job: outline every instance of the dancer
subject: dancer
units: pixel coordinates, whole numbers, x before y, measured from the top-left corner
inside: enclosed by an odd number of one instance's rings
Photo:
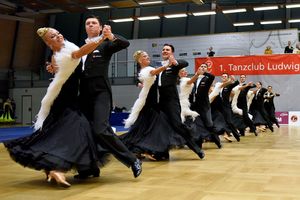
[[[157,100],[157,90],[155,85],[156,75],[168,68],[168,62],[163,66],[156,68],[149,66],[150,62],[150,59],[147,52],[139,50],[134,53],[134,60],[138,63],[138,67],[140,67],[139,78],[142,88],[137,99],[132,108],[131,113],[125,121],[125,127],[130,128],[128,132],[120,136],[122,140],[131,151],[141,158],[145,157],[151,160],[165,160],[169,158],[169,149],[172,145],[170,141],[173,130],[164,113],[159,111]]]
[[[179,96],[181,108],[181,118],[183,123],[185,122],[187,117],[191,117],[193,121],[194,121],[197,116],[199,116],[200,115],[196,112],[191,110],[190,107],[189,96],[191,93],[194,86],[194,82],[197,80],[199,75],[201,75],[201,71],[199,69],[192,78],[188,78],[187,75],[188,75],[186,69],[184,68],[179,71],[180,83],[180,91]]]
[[[228,85],[223,88],[220,94],[222,100],[223,112],[224,118],[226,122],[230,128],[233,135],[239,143],[240,139],[239,134],[236,129],[232,121],[232,117],[233,113],[230,101],[230,96],[233,88],[239,84],[239,81],[235,80],[234,76],[231,76],[232,83]],[[229,80],[229,76],[227,73],[223,73],[221,77],[223,83],[225,83]]]
[[[89,124],[87,120],[78,110],[78,104],[77,102],[78,96],[80,68],[77,67],[82,56],[91,52],[100,44],[105,40],[98,38],[95,42],[84,45],[80,48],[64,39],[63,35],[53,28],[41,28],[36,32],[53,52],[52,60],[48,68],[51,71],[57,69],[53,80],[50,84],[44,97],[34,127],[36,131],[32,135],[4,143],[12,158],[17,162],[25,167],[29,167],[38,170],[44,170],[47,176],[47,180],[55,179],[55,181],[65,187],[72,186],[66,181],[64,173],[74,168],[79,171],[89,169],[100,161],[96,154],[96,149]]]
[[[120,140],[115,134],[109,123],[109,119],[112,108],[112,94],[110,82],[108,77],[109,65],[112,55],[117,52],[128,47],[129,43],[126,39],[118,35],[112,33],[110,25],[102,25],[99,19],[95,16],[88,16],[85,22],[85,27],[88,38],[87,37],[86,42],[91,42],[102,33],[107,39],[92,52],[83,58],[83,70],[80,81],[80,105],[82,111],[90,122],[92,127],[93,134],[97,143],[104,147],[126,166],[131,168],[132,171],[135,178],[141,174],[142,170],[141,161],[135,157]],[[82,178],[86,178],[90,176],[94,176],[99,171],[95,168],[88,171],[81,171],[77,177]]]
[[[198,78],[190,97],[191,105],[192,110],[196,111],[200,116],[196,118],[195,123],[198,128],[197,133],[197,138],[198,142],[202,144],[202,141],[205,139],[211,140],[216,144],[218,148],[223,148],[219,136],[220,132],[217,131],[213,123],[210,103],[209,98],[209,91],[212,84],[215,78],[214,74],[208,73],[208,67],[206,63],[202,63],[199,67],[198,70],[202,71],[200,76]],[[205,128],[208,131],[204,131]]]
[[[149,66],[150,62],[150,59],[148,54],[144,51],[139,50],[134,53],[134,57],[135,61],[139,64],[140,68],[139,79],[142,83],[143,84],[142,89],[139,95],[139,97],[134,104],[132,108],[132,110],[129,116],[125,121],[125,128],[129,128],[136,120],[139,114],[139,113],[145,104],[147,95],[148,94],[151,87],[154,83],[156,78],[156,75],[163,71],[167,69],[168,65],[163,66],[156,69],[152,67]]]
[[[151,160],[164,160],[169,159],[169,149],[176,144],[173,143],[174,139],[178,133],[178,129],[174,128],[174,120],[170,120],[168,115],[169,113],[164,112],[163,107],[160,105],[161,101],[157,102],[157,86],[154,82],[156,77],[153,75],[169,71],[176,67],[174,64],[174,56],[167,57],[170,59],[165,59],[164,65],[156,69],[148,66],[150,62],[148,54],[142,51],[137,51],[134,57],[141,67],[141,72],[139,73],[140,79],[143,83],[143,87],[128,119],[126,120],[125,127],[131,126],[129,131],[121,137],[124,142],[129,148],[132,151],[139,155],[145,156]],[[176,119],[181,123],[180,114],[175,110],[170,111],[175,112],[179,114]],[[204,154],[200,148],[198,156],[203,158]],[[170,105],[174,104],[179,105],[179,100],[177,95],[178,102],[173,102],[169,100]],[[186,136],[184,137],[189,139],[189,144],[191,144],[191,139]],[[178,75],[179,70],[178,67],[176,70]],[[176,91],[177,93],[176,84],[175,86]],[[182,126],[186,126],[183,123]]]
[[[269,86],[267,87],[267,91],[264,95],[264,106],[267,112],[272,123],[275,123],[278,128],[280,127],[280,126],[277,119],[275,115],[275,111],[274,98],[276,96],[280,96],[280,94],[273,92],[272,86]]]
[[[157,79],[156,83],[158,87],[159,97],[159,107],[162,112],[166,115],[176,133],[183,137],[186,141],[187,146],[192,150],[193,150],[202,160],[205,156],[204,152],[199,145],[197,145],[195,140],[193,139],[191,131],[186,125],[182,123],[181,118],[181,110],[177,88],[176,84],[177,82],[179,70],[183,68],[188,66],[188,63],[184,60],[175,60],[174,53],[175,49],[173,45],[169,44],[164,44],[162,51],[163,62],[169,62],[170,67],[166,70],[160,73]]]
[[[211,105],[211,111],[214,127],[217,133],[222,134],[223,134],[224,139],[228,141],[229,142],[233,142],[230,138],[231,134],[231,130],[226,121],[223,114],[223,109],[222,100],[220,96],[220,92],[221,92],[223,88],[230,84],[232,84],[232,77],[230,77],[227,82],[218,82],[212,85],[209,92],[209,101]]]
[[[270,132],[274,132],[273,123],[272,123],[266,110],[265,111],[264,102],[264,95],[267,91],[267,89],[263,87],[262,88],[262,84],[260,81],[256,83],[256,88],[258,89],[254,91],[255,95],[250,108],[250,112],[253,116],[253,123],[256,125],[267,125],[267,127],[272,131]]]
[[[241,136],[245,136],[245,128],[248,127],[250,128],[250,132],[253,132],[256,137],[257,135],[256,128],[251,119],[253,116],[250,115],[248,111],[248,103],[247,96],[250,89],[257,87],[252,83],[254,82],[250,82],[246,84],[246,75],[244,74],[240,75],[240,85],[235,87],[239,90],[235,92],[237,96],[237,99],[233,98],[232,103],[232,107],[233,113],[238,114],[234,116],[237,118],[234,119],[236,124],[237,124],[241,125],[237,127]],[[240,120],[237,116],[237,115],[242,116],[242,120]],[[232,90],[235,91],[235,89]]]

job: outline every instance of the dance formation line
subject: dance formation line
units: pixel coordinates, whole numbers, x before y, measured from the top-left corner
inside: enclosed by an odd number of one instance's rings
[[[202,63],[193,76],[189,79],[185,69],[188,65],[187,61],[174,58],[175,47],[171,44],[164,44],[161,55],[163,59],[160,67],[155,68],[150,66],[150,59],[147,52],[140,50],[135,52],[134,58],[140,71],[139,76],[141,91],[125,124],[129,131],[118,137],[113,131],[109,123],[109,117],[112,107],[112,93],[108,75],[109,62],[113,54],[129,46],[129,42],[121,36],[112,33],[111,27],[107,25],[102,25],[100,20],[95,16],[88,16],[85,22],[86,33],[88,37],[85,44],[79,48],[74,44],[64,39],[63,35],[55,29],[47,27],[38,29],[37,33],[53,52],[52,60],[47,66],[47,71],[54,74],[54,79],[50,84],[42,101],[35,125],[35,132],[27,137],[3,142],[13,160],[26,167],[44,171],[48,181],[54,180],[63,187],[71,187],[64,174],[74,168],[78,173],[74,178],[79,179],[86,179],[92,177],[99,177],[100,169],[106,162],[107,155],[112,154],[121,162],[132,170],[135,179],[142,173],[142,159],[146,157],[153,161],[169,159],[169,151],[175,146],[182,146],[187,145],[201,160],[206,156],[202,148],[203,141],[213,141],[219,149],[223,147],[219,136],[224,134],[224,138],[231,142],[231,134],[240,142],[240,136],[245,135],[246,128],[250,126],[250,131],[257,135],[256,125],[265,125],[273,132],[273,122],[279,127],[275,117],[275,108],[272,100],[276,95],[271,88],[265,89],[259,81],[255,85],[251,82],[246,84],[246,75],[240,75],[240,82],[228,74],[222,74],[222,82],[214,84],[215,76],[209,72],[209,67],[206,63]],[[180,91],[176,90],[178,81],[180,81]],[[236,94],[234,99],[231,103],[232,94]]]

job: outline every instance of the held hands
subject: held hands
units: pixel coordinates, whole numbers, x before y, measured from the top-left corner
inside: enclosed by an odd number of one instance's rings
[[[87,39],[86,42],[86,43],[90,43],[93,42],[97,43],[103,40],[107,39],[111,40],[115,39],[115,37],[112,33],[111,31],[111,27],[108,25],[104,25],[102,30],[102,34],[99,36],[95,38],[91,39]]]
[[[102,33],[104,37],[104,38],[108,38],[110,40],[114,40],[115,38],[115,37],[111,30],[111,26],[107,25],[104,25],[102,32]]]
[[[175,55],[170,55],[169,59],[167,60],[162,61],[162,67],[168,68],[169,67],[178,65],[178,63],[174,56]]]
[[[250,82],[246,85],[248,86],[252,86],[253,84],[253,82]]]
[[[174,66],[178,65],[178,63],[174,56],[175,55],[170,55],[169,60],[169,66],[175,65]]]
[[[235,77],[236,76],[232,75],[231,74],[230,79],[233,83],[235,81]]]

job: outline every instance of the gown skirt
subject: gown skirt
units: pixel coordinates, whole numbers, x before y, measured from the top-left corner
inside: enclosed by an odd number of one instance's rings
[[[165,114],[157,109],[145,106],[141,111],[140,114],[135,122],[131,127],[128,132],[120,136],[123,143],[134,153],[138,154],[147,153],[155,156],[159,159],[160,155],[168,155],[168,151],[173,147],[178,146],[185,144],[185,140],[181,136],[177,134],[171,126]]]
[[[103,148],[95,143],[93,137],[90,125],[84,115],[80,112],[79,112],[77,100],[78,86],[78,68],[75,73],[72,74],[63,86],[58,96],[55,100],[52,106],[49,114],[43,123],[43,127],[34,132],[29,136],[5,142],[4,144],[13,160],[25,167],[28,167],[37,170],[44,170],[48,171],[52,170],[67,171],[73,169],[79,171],[83,171],[88,170],[96,166],[100,166],[104,164],[107,156]]]
[[[88,122],[82,114],[75,110],[68,108],[63,111],[63,113],[57,117],[55,114],[51,114],[47,117],[41,130],[38,130],[31,135],[26,137],[6,142],[4,144],[13,160],[25,167],[32,168],[36,170],[44,170],[48,171],[53,170],[67,171],[73,169],[79,170],[81,171],[90,169],[98,161],[96,147],[94,143],[90,127]]]

